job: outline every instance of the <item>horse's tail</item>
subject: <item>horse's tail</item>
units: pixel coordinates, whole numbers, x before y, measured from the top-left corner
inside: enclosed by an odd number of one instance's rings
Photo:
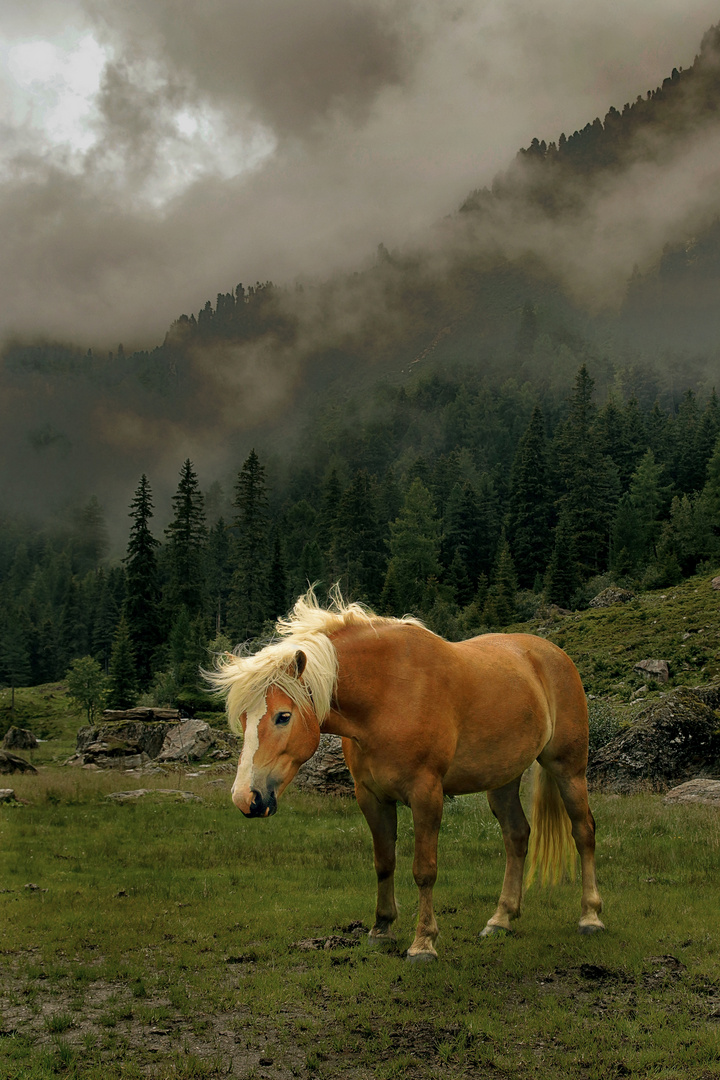
[[[536,763],[534,767],[534,789],[526,887],[529,887],[538,873],[541,884],[556,884],[563,879],[565,872],[574,880],[576,868],[576,850],[573,839],[571,823],[555,780],[547,770]]]

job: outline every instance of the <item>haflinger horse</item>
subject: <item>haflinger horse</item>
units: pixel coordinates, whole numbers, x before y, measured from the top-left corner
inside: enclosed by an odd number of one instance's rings
[[[280,795],[318,746],[321,730],[341,736],[345,758],[354,780],[356,798],[372,832],[377,883],[377,907],[369,941],[375,944],[392,939],[391,927],[397,916],[394,888],[398,801],[411,807],[414,829],[413,875],[419,891],[419,911],[415,938],[407,953],[409,959],[435,959],[438,930],[432,899],[444,796],[485,791],[502,831],[507,858],[499,905],[482,932],[483,936],[509,931],[520,912],[524,869],[531,831],[518,796],[522,774],[537,761],[532,815],[532,847],[528,878],[557,879],[565,866],[575,871],[575,844],[582,865],[581,933],[603,930],[595,869],[595,827],[587,796],[588,717],[584,689],[574,664],[562,650],[543,638],[524,634],[488,634],[452,644],[430,632],[416,618],[380,618],[360,604],[344,602],[338,589],[332,590],[328,609],[320,607],[312,587],[276,626],[277,636],[253,655],[223,655],[207,678],[226,697],[230,728],[245,735],[232,792],[233,803],[249,818],[274,815]]]

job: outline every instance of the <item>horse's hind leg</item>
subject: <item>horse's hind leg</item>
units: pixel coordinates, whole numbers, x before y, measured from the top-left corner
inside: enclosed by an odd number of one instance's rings
[[[488,921],[480,936],[487,936],[511,929],[511,921],[520,915],[524,866],[527,853],[530,829],[519,798],[520,777],[496,791],[488,792],[488,800],[492,811],[501,826],[506,853],[505,875],[497,909]]]
[[[552,772],[571,822],[573,839],[581,860],[582,889],[581,908],[581,917],[578,928],[581,933],[591,933],[604,929],[604,925],[599,917],[603,904],[597,887],[595,857],[595,822],[589,806],[585,774],[568,777],[561,772]]]
[[[374,924],[369,935],[369,942],[375,944],[394,939],[389,929],[398,915],[394,891],[394,874],[396,862],[397,811],[395,801],[381,801],[359,782],[356,786],[356,798],[372,832],[374,855],[374,862],[377,879],[377,904]]]

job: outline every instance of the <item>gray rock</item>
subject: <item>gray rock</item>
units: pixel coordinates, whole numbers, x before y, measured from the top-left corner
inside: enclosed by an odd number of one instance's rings
[[[214,744],[215,740],[212,728],[204,721],[191,719],[174,726],[166,735],[160,752],[157,757],[158,762],[168,762],[184,760],[199,760]]]
[[[0,803],[5,802],[12,802],[16,801],[15,791],[12,789],[0,789]]]
[[[678,688],[659,701],[650,704],[639,715],[634,724],[601,747],[593,756],[588,767],[588,779],[606,790],[628,793],[646,788],[661,790],[701,774],[720,777],[720,727],[717,711],[720,707],[720,684],[692,689]]]
[[[171,797],[187,802],[192,801],[203,802],[201,797],[191,792],[174,789],[145,789],[141,788],[123,792],[115,792],[105,796],[110,800],[120,803],[133,801],[149,795],[155,795]]]
[[[664,803],[702,803],[720,806],[720,781],[707,778],[694,778],[670,790],[664,797]]]
[[[6,750],[29,750],[36,749],[39,745],[36,737],[31,731],[13,726],[6,733],[3,739],[2,747]]]
[[[345,762],[342,750],[342,743],[339,736],[322,733],[317,751],[300,769],[295,779],[295,784],[302,790],[334,795],[354,795],[354,782]]]
[[[635,664],[633,670],[662,684],[667,683],[669,679],[669,670],[667,661],[654,659],[646,659]]]
[[[602,591],[591,600],[589,601],[588,606],[595,608],[606,608],[621,603],[626,603],[634,598],[635,594],[626,589],[615,587],[609,587]]]
[[[0,774],[25,773],[37,773],[37,769],[32,764],[22,757],[19,757],[4,750],[0,750]]]
[[[715,576],[711,581],[711,588],[716,591],[720,591],[720,576]]]

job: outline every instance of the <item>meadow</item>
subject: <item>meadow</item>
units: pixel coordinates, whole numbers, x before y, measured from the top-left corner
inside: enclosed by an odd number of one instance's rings
[[[150,1078],[162,1080],[231,1076],[250,1080],[291,1078],[504,1077],[603,1078],[618,1076],[694,1080],[720,1076],[720,816],[714,807],[665,805],[654,793],[622,798],[595,793],[592,802],[598,825],[598,862],[607,934],[578,936],[579,883],[530,890],[515,934],[499,941],[478,936],[498,897],[504,862],[500,833],[482,795],[447,801],[441,836],[436,908],[441,929],[438,963],[415,967],[404,960],[416,913],[410,811],[399,813],[397,948],[373,951],[364,939],[375,909],[370,835],[353,800],[287,792],[274,819],[247,822],[230,804],[228,773],[182,771],[157,778],[91,773],[45,763],[37,775],[11,778],[20,803],[0,807],[0,1076],[7,1080]],[[154,795],[122,805],[106,798],[111,791],[152,785],[195,792],[202,802]]]

